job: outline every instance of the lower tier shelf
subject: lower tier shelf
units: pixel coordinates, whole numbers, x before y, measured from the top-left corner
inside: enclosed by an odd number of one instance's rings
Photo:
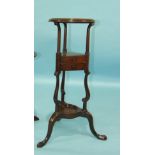
[[[74,105],[65,103],[66,104],[62,104],[59,108],[60,111],[59,112],[63,114],[67,114],[65,115],[70,114],[76,114],[82,111],[82,109]]]

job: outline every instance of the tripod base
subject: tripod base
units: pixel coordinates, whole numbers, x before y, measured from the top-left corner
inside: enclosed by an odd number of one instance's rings
[[[84,110],[74,105],[65,103],[61,103],[63,104],[58,105],[58,111],[55,111],[49,120],[47,135],[46,135],[45,139],[37,144],[37,148],[38,146],[39,148],[44,146],[48,141],[52,133],[53,127],[56,121],[58,121],[63,118],[70,119],[72,119],[78,117],[84,117],[88,119],[90,129],[93,135],[97,138],[101,140],[107,140],[107,136],[105,135],[101,135],[96,132],[94,126],[93,120],[93,116],[86,110]]]

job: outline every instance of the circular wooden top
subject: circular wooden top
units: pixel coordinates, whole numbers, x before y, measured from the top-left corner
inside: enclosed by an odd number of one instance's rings
[[[52,18],[48,20],[50,21],[48,22],[61,23],[93,23],[96,21],[94,19],[90,19],[80,18]]]

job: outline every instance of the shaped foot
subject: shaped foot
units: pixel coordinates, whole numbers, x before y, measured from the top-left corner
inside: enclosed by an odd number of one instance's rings
[[[59,119],[57,114],[55,112],[51,117],[49,121],[47,134],[44,140],[38,143],[37,146],[39,148],[43,147],[48,141],[52,133],[53,127],[56,121]]]
[[[37,144],[37,147],[40,148],[42,147],[47,143],[48,139],[49,138],[45,138],[45,139]]]
[[[90,129],[93,135],[97,138],[101,140],[107,140],[107,136],[105,135],[101,135],[97,133],[94,127],[93,119],[92,115],[88,112],[86,112],[85,116],[88,120]]]
[[[107,136],[105,135],[99,135],[98,133],[97,137],[98,139],[103,140],[107,140]]]

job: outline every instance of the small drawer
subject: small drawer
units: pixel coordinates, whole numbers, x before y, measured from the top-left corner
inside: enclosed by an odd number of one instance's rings
[[[62,56],[61,59],[61,63],[70,63],[77,64],[82,63],[80,64],[84,63],[87,63],[88,59],[88,57],[84,56],[67,56],[69,57],[65,56]]]
[[[86,69],[87,65],[86,63],[61,63],[60,66],[61,70],[67,70],[65,71],[74,70],[82,70]]]

